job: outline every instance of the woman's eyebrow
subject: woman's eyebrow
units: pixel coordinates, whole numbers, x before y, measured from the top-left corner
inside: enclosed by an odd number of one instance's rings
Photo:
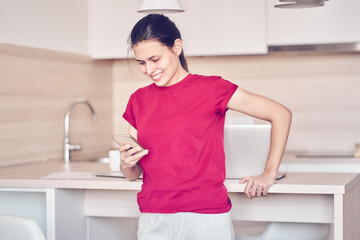
[[[158,57],[158,55],[154,55],[150,57],[146,60],[153,60],[153,59]],[[137,62],[142,62],[145,60],[135,59]]]
[[[151,60],[158,57],[158,55],[154,55],[150,57],[149,56],[148,60]]]

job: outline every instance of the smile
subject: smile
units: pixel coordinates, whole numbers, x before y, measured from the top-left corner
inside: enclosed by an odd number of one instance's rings
[[[151,78],[155,81],[159,80],[161,77],[163,72],[160,72],[160,73],[153,75],[151,75]]]

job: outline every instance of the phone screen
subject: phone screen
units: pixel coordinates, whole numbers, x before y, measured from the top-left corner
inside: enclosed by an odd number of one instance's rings
[[[135,138],[128,134],[115,134],[117,135],[113,135],[112,138],[115,142],[119,144],[119,145],[130,144],[131,148],[133,148],[139,146],[143,149],[145,149]]]

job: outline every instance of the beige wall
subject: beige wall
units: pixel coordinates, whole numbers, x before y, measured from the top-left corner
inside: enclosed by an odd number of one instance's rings
[[[0,45],[0,165],[13,164],[26,162],[39,161],[63,158],[64,124],[65,111],[69,104],[78,97],[88,98],[95,110],[99,120],[95,123],[92,122],[90,111],[82,104],[74,107],[70,119],[70,138],[73,143],[82,143],[83,150],[72,154],[73,160],[107,155],[107,149],[111,147],[112,119],[112,61],[93,61],[87,56],[50,51],[3,44]]]
[[[245,56],[188,58],[190,72],[208,75],[219,75],[250,91],[269,97],[287,106],[293,113],[293,121],[287,151],[326,152],[354,152],[354,143],[360,141],[360,54],[315,55],[303,54],[279,55],[272,54],[265,56]],[[150,83],[139,71],[136,65],[125,60],[114,61],[113,71],[114,75],[114,111],[114,132],[126,132],[127,124],[121,117],[131,92],[142,86]],[[232,123],[252,122],[246,116],[229,112],[227,122]],[[256,119],[255,123],[262,123]]]
[[[121,118],[130,94],[138,88],[151,83],[138,69],[137,65],[131,60],[95,61],[86,56],[0,44],[0,165],[56,159],[62,160],[63,156],[64,118],[67,106],[77,97],[85,97],[92,103],[98,116],[96,124],[92,122],[90,112],[84,105],[77,105],[71,114],[70,136],[72,143],[83,143],[83,150],[72,154],[73,160],[79,160],[107,155],[108,148],[112,146],[111,134],[127,132],[127,123]],[[341,151],[350,152],[354,150],[354,143],[360,141],[360,54],[339,54],[337,55],[312,55],[204,57],[188,58],[191,72],[208,75],[219,75],[250,91],[269,97],[283,104],[292,110],[294,117],[287,151],[319,151],[334,152]],[[262,122],[237,113],[228,112],[227,123]]]

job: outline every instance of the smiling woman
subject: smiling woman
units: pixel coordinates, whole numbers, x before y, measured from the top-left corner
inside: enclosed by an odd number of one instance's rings
[[[267,162],[263,174],[244,177],[241,183],[247,183],[245,193],[250,198],[266,195],[268,190],[275,182],[280,162],[285,148],[291,120],[291,113],[283,106],[267,98],[247,92],[231,82],[217,76],[205,76],[189,73],[183,52],[181,36],[176,26],[165,15],[151,14],[138,21],[131,33],[130,42],[140,69],[153,83],[136,91],[130,98],[123,117],[129,124],[129,133],[137,139],[145,149],[130,148],[128,144],[120,145],[121,161],[120,169],[129,180],[137,179],[143,172],[143,185],[137,199],[141,214],[138,229],[138,239],[143,240],[163,238],[170,239],[175,233],[175,238],[199,240],[233,240],[234,236],[230,212],[231,204],[225,185],[224,123],[227,110],[231,109],[272,122],[271,145]]]

